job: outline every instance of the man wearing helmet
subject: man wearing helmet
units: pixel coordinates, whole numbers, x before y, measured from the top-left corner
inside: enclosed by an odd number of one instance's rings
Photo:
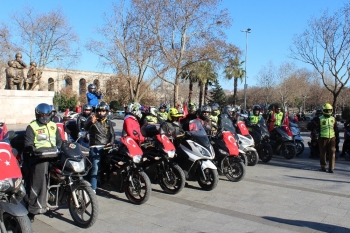
[[[54,105],[50,105],[52,109],[51,117],[51,121],[55,123],[59,123],[63,121],[61,117],[57,115],[57,113],[56,109]]]
[[[92,111],[92,106],[87,104],[85,104],[82,109],[82,113],[79,114],[77,118],[76,125],[76,131],[79,132],[85,131],[85,124],[89,116],[91,115]],[[85,137],[79,139],[79,143],[85,147],[89,147],[89,143],[87,138]]]
[[[97,177],[101,156],[102,151],[105,146],[112,145],[114,142],[115,137],[112,122],[107,118],[109,110],[109,105],[104,102],[100,102],[96,107],[95,111],[96,113],[89,116],[84,126],[85,130],[89,132],[89,141],[90,151],[89,155],[91,163],[92,163],[92,167],[90,171],[90,181],[92,189],[96,192],[97,184]]]
[[[89,106],[90,104],[93,108],[93,113],[95,109],[95,107],[98,103],[98,100],[102,98],[102,94],[97,92],[96,93],[97,86],[94,84],[89,84],[88,87],[88,93],[86,94],[88,103]]]
[[[32,121],[27,127],[25,137],[24,161],[23,170],[24,174],[23,176],[26,180],[26,189],[29,197],[28,202],[28,206],[29,218],[34,222],[34,215],[44,213],[46,212],[46,204],[47,186],[46,179],[48,172],[48,167],[49,163],[47,161],[32,163],[36,160],[34,152],[45,148],[55,150],[61,146],[62,140],[58,129],[55,123],[50,120],[51,118],[52,107],[45,103],[40,103],[35,109],[35,114],[36,120]]]
[[[253,115],[252,113],[249,117],[249,123],[254,125],[255,124],[256,124],[261,120],[262,116],[260,115],[261,107],[258,105],[254,105],[253,108]],[[250,127],[248,127],[248,129],[251,133],[252,132],[252,128]]]
[[[162,123],[160,127],[164,131],[166,136],[172,139],[175,146],[179,145],[179,141],[176,140],[178,135],[182,135],[184,132],[184,131],[181,127],[179,121],[180,118],[183,117],[183,114],[178,112],[179,111],[175,108],[170,108],[168,114],[168,118],[166,121]]]
[[[168,112],[166,112],[166,108],[167,108],[165,104],[161,104],[159,108],[159,110],[157,114],[159,120],[164,121],[166,121],[168,117]]]
[[[157,110],[156,107],[152,106],[151,105],[148,109],[148,112],[143,123],[142,124],[142,125],[149,124],[157,124],[158,122],[157,114]]]
[[[203,127],[208,135],[210,135],[212,134],[212,130],[213,126],[211,121],[210,119],[211,107],[208,105],[204,105],[201,109],[199,119],[200,117],[201,124],[202,122]]]
[[[122,136],[128,136],[132,138],[137,142],[143,143],[145,139],[144,138],[141,133],[139,121],[141,119],[142,115],[141,110],[140,111],[141,106],[138,102],[134,102],[129,104],[127,108],[128,114],[125,116],[123,126]]]
[[[217,103],[215,103],[211,106],[211,110],[212,110],[209,118],[210,118],[213,128],[211,129],[214,131],[216,131],[218,126],[217,123],[218,125],[218,119],[219,119],[218,117],[220,113],[219,106]]]
[[[229,118],[232,122],[234,124],[236,124],[237,121],[236,116],[236,108],[229,105],[228,105],[224,107],[222,114],[227,114]]]
[[[337,124],[335,119],[332,115],[333,108],[331,104],[327,103],[323,105],[322,110],[323,115],[319,117],[317,123],[317,127],[319,130],[319,137],[318,141],[320,152],[320,161],[321,171],[326,171],[326,166],[327,164],[326,159],[327,153],[329,156],[329,167],[328,172],[333,173],[335,162],[335,149],[337,129]]]
[[[188,108],[188,113],[186,117],[180,120],[181,126],[182,124],[182,129],[185,131],[189,131],[189,125],[190,121],[197,118],[197,107],[194,103],[190,102]]]

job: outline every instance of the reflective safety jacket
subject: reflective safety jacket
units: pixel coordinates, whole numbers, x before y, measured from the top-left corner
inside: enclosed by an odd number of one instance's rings
[[[327,118],[323,116],[321,116],[320,118],[319,116],[320,124],[320,137],[323,138],[331,138],[335,137],[335,126],[336,122],[334,117],[332,116],[331,116]]]
[[[275,113],[275,116],[276,120],[274,124],[275,127],[281,126],[282,124],[283,116],[283,112],[278,112],[280,113]]]
[[[160,111],[157,113],[160,119],[166,121],[168,118],[168,113],[166,112],[160,112]]]
[[[157,117],[156,117],[152,115],[148,115],[147,117],[146,115],[147,124],[157,124],[158,122],[158,121]]]
[[[56,136],[57,126],[54,122],[50,121],[47,125],[41,124],[39,125],[37,121],[35,120],[30,123],[30,127],[33,129],[34,135],[34,145],[36,149],[43,148],[49,148],[55,146],[56,146]],[[38,138],[41,135],[46,137],[46,139],[42,140],[38,140]]]

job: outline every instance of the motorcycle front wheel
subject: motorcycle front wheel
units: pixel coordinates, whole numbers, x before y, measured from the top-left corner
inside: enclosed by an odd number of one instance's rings
[[[206,168],[204,171],[199,167],[197,171],[198,171],[197,178],[198,183],[201,187],[203,189],[207,191],[213,190],[217,185],[218,183],[219,178],[218,177],[218,171],[215,169]],[[204,173],[205,177],[203,177],[203,173]]]
[[[303,153],[304,149],[304,143],[301,141],[295,141],[296,153],[296,155],[299,155]]]
[[[74,194],[70,194],[68,204],[69,211],[76,225],[82,228],[88,228],[95,224],[96,219],[97,221],[98,213],[98,203],[96,195],[90,186],[79,186],[74,190]],[[75,195],[77,199],[79,206],[77,207],[74,201],[73,195]]]
[[[281,148],[281,153],[285,158],[289,160],[294,158],[296,155],[296,149],[295,145],[283,145],[282,150]]]
[[[258,163],[259,159],[259,156],[256,150],[248,150],[250,151],[246,151],[247,160],[248,162],[248,166],[254,166]]]
[[[239,153],[239,156],[243,162],[244,165],[247,166],[248,166],[248,159],[246,155],[247,154]]]
[[[145,203],[149,198],[151,194],[151,183],[149,178],[146,173],[142,172],[138,172],[133,174],[130,181],[129,176],[128,178],[124,188],[125,188],[125,194],[129,201],[135,204],[139,205]]]
[[[20,233],[29,233],[33,232],[32,230],[31,223],[27,215],[23,216],[13,216],[7,213],[4,213],[3,217],[4,221],[4,225],[7,232]]]
[[[176,194],[178,193],[184,188],[185,184],[185,175],[182,169],[177,165],[172,165],[174,166],[170,166],[168,170],[163,172],[162,176],[160,178],[159,183],[161,187],[166,193],[171,194]]]
[[[222,165],[222,167],[224,175],[231,181],[234,182],[238,182],[242,180],[244,178],[246,171],[245,172],[246,167],[243,163],[243,162],[234,161],[234,159],[229,157],[227,157],[223,160]]]
[[[262,144],[258,150],[258,152],[259,156],[262,161],[262,162],[266,163],[269,162],[272,158],[273,154],[273,150],[270,144]]]

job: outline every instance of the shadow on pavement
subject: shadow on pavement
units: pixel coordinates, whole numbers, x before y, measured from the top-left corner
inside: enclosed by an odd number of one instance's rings
[[[55,218],[68,223],[72,225],[75,225],[75,222],[73,220],[65,218],[64,215],[65,214],[60,213],[55,210],[51,210],[47,211],[44,215],[49,217],[50,218]],[[62,209],[61,207],[60,209]]]
[[[298,176],[291,176],[287,175],[287,177],[289,177],[299,179],[305,179],[312,180],[325,181],[339,183],[350,183],[350,182],[338,180],[321,179],[315,178],[304,177]]]
[[[279,218],[275,217],[264,216],[261,218],[275,222],[291,225],[297,226],[300,227],[313,229],[320,232],[339,232],[337,233],[344,232],[350,232],[350,229],[348,228],[343,227],[335,225],[328,224],[315,222],[310,221],[296,220],[292,220]]]
[[[101,188],[98,188],[96,192],[97,195],[102,197],[110,199],[114,199],[120,201],[128,203],[132,203],[131,202],[125,199],[119,197],[113,194],[111,194],[109,190],[105,190]]]

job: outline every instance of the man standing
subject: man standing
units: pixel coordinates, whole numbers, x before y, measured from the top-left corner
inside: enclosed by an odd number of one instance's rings
[[[332,115],[333,107],[329,103],[325,103],[322,108],[323,115],[319,117],[317,124],[319,129],[319,137],[318,141],[320,152],[320,161],[321,171],[327,171],[326,168],[327,163],[326,162],[326,157],[328,153],[329,157],[329,167],[328,172],[333,174],[335,163],[335,151],[337,124],[335,119]]]
[[[93,113],[95,110],[96,105],[100,102],[98,100],[102,98],[102,94],[96,91],[97,87],[95,84],[89,84],[88,87],[88,93],[86,94],[88,103],[87,104],[92,106],[93,108]]]

